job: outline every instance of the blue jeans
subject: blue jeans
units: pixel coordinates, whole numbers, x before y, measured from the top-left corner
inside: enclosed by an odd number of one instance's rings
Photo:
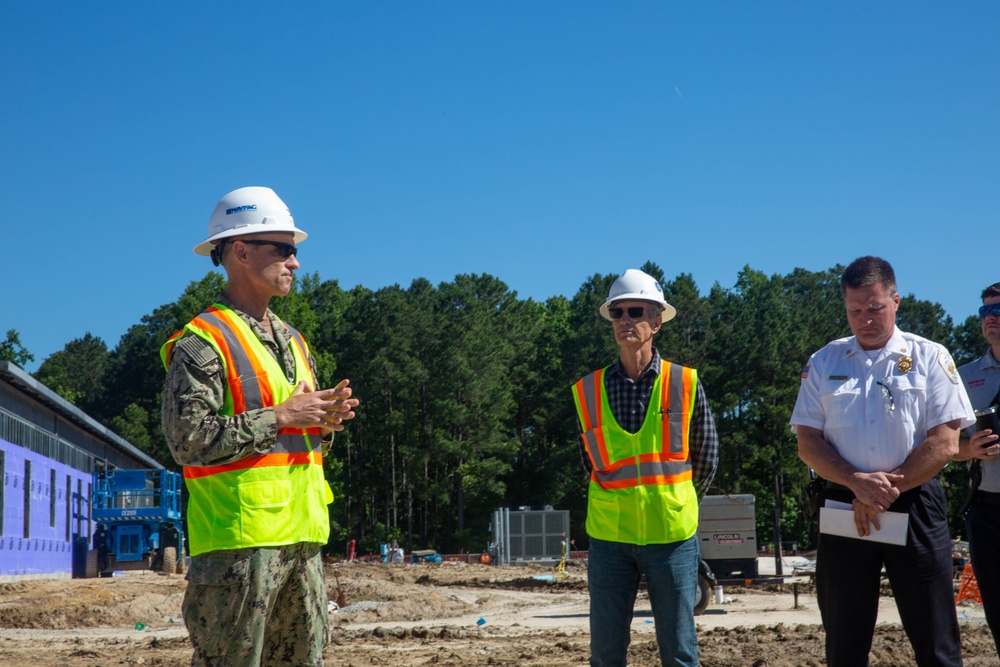
[[[663,667],[698,667],[698,650],[694,613],[700,552],[696,536],[682,542],[642,546],[591,539],[588,555],[588,572],[590,597],[591,667],[626,667],[634,605],[641,575],[645,575],[653,613],[660,658]]]

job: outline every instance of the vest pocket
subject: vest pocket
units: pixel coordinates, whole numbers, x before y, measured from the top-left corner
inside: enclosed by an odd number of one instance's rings
[[[588,508],[586,522],[586,531],[590,536],[613,541],[622,541],[619,534],[620,514],[619,498],[615,493],[603,491],[592,484],[589,491]]]
[[[644,524],[643,535],[647,543],[671,543],[687,539],[696,532],[699,518],[697,496],[692,483],[681,483],[676,485],[647,487],[642,488],[644,499],[640,520]]]
[[[283,480],[266,480],[262,481],[241,483],[238,488],[241,505],[245,508],[262,509],[284,508],[289,503],[291,495],[291,487],[290,482]]]
[[[241,508],[241,522],[244,542],[255,544],[283,544],[288,542],[292,527],[291,517],[286,510],[291,502],[291,483],[287,480],[263,480],[243,483],[238,486],[238,492]]]

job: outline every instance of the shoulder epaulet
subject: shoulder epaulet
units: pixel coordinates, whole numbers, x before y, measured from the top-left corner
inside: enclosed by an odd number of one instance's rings
[[[206,342],[198,336],[193,335],[189,335],[182,338],[175,346],[185,353],[194,365],[203,368],[213,361],[218,361],[218,356],[214,349]]]

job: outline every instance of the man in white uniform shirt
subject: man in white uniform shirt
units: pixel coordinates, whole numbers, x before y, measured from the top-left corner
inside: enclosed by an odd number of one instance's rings
[[[859,538],[879,529],[882,512],[891,511],[908,515],[907,541],[904,546],[823,533],[819,535],[817,563],[817,596],[826,633],[827,667],[856,667],[867,663],[877,616],[881,569],[885,567],[905,630],[921,667],[961,665],[960,638],[953,598],[951,545],[945,494],[935,476],[958,451],[959,431],[974,422],[973,410],[948,350],[936,343],[895,328],[895,318],[900,300],[892,267],[884,259],[868,256],[853,261],[840,280],[852,337],[835,340],[813,355],[805,369],[791,422],[797,434],[800,458],[828,482],[824,497],[852,505]]]
[[[960,438],[959,452],[954,459],[962,461],[977,461],[981,481],[971,500],[966,520],[966,530],[970,546],[970,554],[977,583],[982,597],[985,614],[996,644],[999,649],[998,632],[1000,628],[1000,562],[996,559],[1000,551],[1000,445],[997,434],[990,428],[979,430],[977,426],[966,430],[972,432],[969,436]],[[1000,294],[1000,282],[983,289],[981,296],[984,305],[979,309],[982,335],[991,346],[982,357],[958,368],[973,406],[978,411],[995,404],[1000,391]]]

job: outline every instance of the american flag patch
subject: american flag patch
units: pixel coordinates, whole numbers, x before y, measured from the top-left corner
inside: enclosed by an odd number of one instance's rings
[[[809,365],[807,364],[804,368],[800,376],[802,380],[804,380],[808,378],[809,372]]]

